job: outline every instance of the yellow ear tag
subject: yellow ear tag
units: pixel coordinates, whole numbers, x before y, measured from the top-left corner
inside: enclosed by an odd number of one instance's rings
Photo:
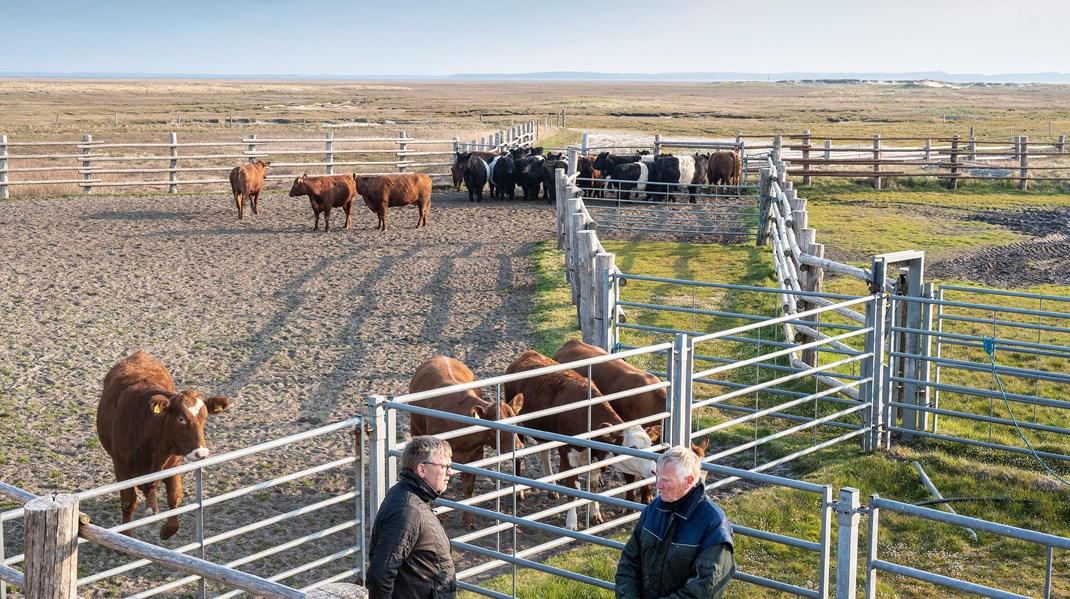
[[[213,410],[213,413],[217,413],[223,411],[223,407],[219,405],[216,405]]]
[[[153,411],[155,414],[159,414],[160,412],[160,406],[157,404],[156,403],[153,407]]]

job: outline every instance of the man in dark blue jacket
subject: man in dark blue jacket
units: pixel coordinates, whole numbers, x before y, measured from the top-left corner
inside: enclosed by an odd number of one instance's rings
[[[615,577],[615,595],[621,599],[689,598],[700,599],[720,599],[735,571],[731,526],[723,511],[705,494],[704,479],[699,458],[687,447],[672,447],[659,458],[657,468],[659,497],[644,509],[636,526],[623,551]]]
[[[418,436],[412,438],[403,450],[399,480],[386,494],[372,528],[368,569],[365,584],[371,599],[449,599],[456,596],[456,579],[449,538],[431,508],[435,499],[446,490],[452,470],[451,466],[452,450],[448,442],[431,436]]]

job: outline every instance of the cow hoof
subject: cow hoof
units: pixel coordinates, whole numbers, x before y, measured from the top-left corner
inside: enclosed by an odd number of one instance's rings
[[[555,500],[559,498],[559,494],[557,492],[553,491],[549,491],[547,495],[548,495],[548,498],[553,499]]]
[[[166,540],[170,538],[176,534],[179,529],[179,525],[173,525],[165,524],[160,530],[160,536],[159,534],[161,540]]]

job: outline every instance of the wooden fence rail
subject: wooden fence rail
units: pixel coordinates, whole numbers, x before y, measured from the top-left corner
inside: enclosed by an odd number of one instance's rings
[[[229,172],[237,161],[270,160],[272,164],[267,180],[284,180],[306,171],[333,175],[338,167],[368,175],[389,172],[424,172],[436,178],[449,178],[454,152],[464,149],[501,149],[518,145],[532,145],[537,139],[536,122],[530,121],[468,142],[463,142],[457,137],[446,139],[412,139],[402,131],[395,137],[335,137],[331,131],[322,138],[304,136],[296,138],[259,138],[250,134],[240,140],[179,142],[177,133],[170,133],[167,142],[125,142],[94,140],[90,134],[77,141],[14,141],[0,134],[0,199],[9,197],[11,189],[22,186],[78,186],[85,195],[92,193],[93,188],[120,187],[166,188],[169,193],[178,193],[180,186],[227,185]],[[44,173],[44,179],[30,176]]]

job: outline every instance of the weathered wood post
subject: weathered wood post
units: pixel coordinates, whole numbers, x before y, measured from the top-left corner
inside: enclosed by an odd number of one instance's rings
[[[91,144],[93,139],[91,134],[87,134],[83,136],[83,145],[82,149],[83,159],[82,163],[83,173],[83,193],[89,195],[92,191],[92,174],[91,170],[92,152]]]
[[[406,132],[401,130],[398,134],[398,151],[397,158],[398,162],[397,167],[399,173],[406,173],[406,165],[404,164],[408,150],[406,142]]]
[[[7,183],[7,135],[0,135],[0,198],[9,198],[9,193]]]
[[[333,132],[326,132],[325,151],[325,158],[326,166],[325,171],[327,175],[333,175]]]
[[[811,177],[809,173],[810,169],[810,164],[811,130],[804,130],[802,136],[802,151],[803,173],[802,184],[807,186],[811,185]]]
[[[1066,138],[1065,134],[1061,134],[1058,138],[1057,147],[1057,151],[1060,153],[1065,153],[1065,138]]]
[[[600,252],[594,256],[594,267],[596,291],[595,334],[597,345],[608,352],[612,351],[612,330],[615,308],[611,281],[611,276],[615,266],[615,253]]]
[[[177,183],[176,172],[178,151],[177,140],[177,132],[169,132],[169,148],[171,160],[169,162],[169,170],[168,174],[169,178],[169,193],[177,193]]]
[[[774,163],[777,163],[781,161],[782,136],[778,134],[774,136],[773,147],[771,152],[772,156],[771,156]]]
[[[926,138],[925,143],[925,147],[924,160],[927,162],[931,162],[932,148],[932,138]]]
[[[761,246],[768,245],[771,226],[769,215],[769,205],[771,201],[771,191],[773,179],[772,170],[768,167],[763,167],[759,169],[759,195],[758,199],[759,217],[756,245]]]
[[[661,154],[661,148],[662,144],[661,139],[661,134],[655,134],[654,140],[653,153],[655,157]]]
[[[950,158],[950,166],[949,177],[947,187],[952,190],[957,189],[958,173],[958,157],[959,135],[954,135],[952,139]]]
[[[1012,136],[1012,159],[1016,161],[1020,160],[1020,146],[1019,148],[1020,140],[1020,136]]]
[[[257,144],[255,142],[255,134],[248,134],[246,138],[247,144],[247,149],[246,153],[248,154],[247,162],[250,163],[254,162],[257,158],[253,155],[256,151]]]
[[[881,138],[880,134],[875,134],[873,137],[873,158],[874,162],[873,167],[874,176],[872,182],[873,189],[877,190],[881,190],[881,178],[879,174],[881,171]]]
[[[1028,189],[1028,183],[1029,177],[1028,170],[1028,136],[1021,136],[1020,141],[1020,168],[1019,189],[1024,191]]]
[[[831,140],[825,140],[823,145],[824,149],[824,155],[823,157],[825,161],[829,161],[831,158]]]
[[[79,502],[75,495],[58,494],[36,498],[25,504],[25,598],[30,599],[76,599],[77,547],[79,524]]]
[[[975,129],[974,127],[970,127],[969,159],[972,161],[976,160],[976,148]]]

